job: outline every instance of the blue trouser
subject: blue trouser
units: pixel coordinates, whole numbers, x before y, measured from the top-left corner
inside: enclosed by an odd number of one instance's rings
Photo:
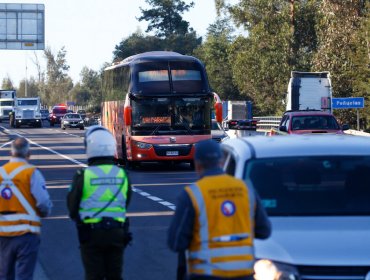
[[[37,260],[37,255],[39,247],[40,241],[39,235],[29,233],[20,236],[12,237],[0,237],[0,280],[32,280]]]

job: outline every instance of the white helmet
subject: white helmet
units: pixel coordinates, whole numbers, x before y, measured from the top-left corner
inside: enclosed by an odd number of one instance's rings
[[[94,125],[87,130],[85,134],[85,140],[84,140],[86,152],[88,159],[96,157],[114,157],[117,155],[116,150],[116,143],[115,139],[111,133],[105,128],[101,126]]]

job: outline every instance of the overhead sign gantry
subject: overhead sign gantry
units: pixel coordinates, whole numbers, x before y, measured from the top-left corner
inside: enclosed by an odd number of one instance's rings
[[[17,50],[43,50],[45,47],[45,8],[43,4],[12,4],[0,3],[0,49]]]

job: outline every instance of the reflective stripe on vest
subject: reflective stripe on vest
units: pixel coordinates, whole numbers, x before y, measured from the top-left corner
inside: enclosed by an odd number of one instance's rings
[[[15,184],[14,185],[13,179],[20,173],[25,170],[35,168],[31,165],[25,164],[18,167],[9,174],[8,175],[3,167],[0,167],[0,175],[2,179],[0,186],[0,194],[4,188],[10,188],[13,194],[18,200],[27,213],[25,214],[0,214],[0,228],[0,232],[8,233],[28,231],[34,233],[40,233],[40,226],[38,225],[25,224],[20,221],[40,223],[41,221],[34,208],[30,204]],[[17,222],[21,223],[17,225],[12,224],[8,225],[1,224],[3,222]]]
[[[254,259],[254,250],[253,246],[229,246],[228,243],[230,242],[243,240],[252,237],[253,233],[234,233],[231,235],[218,236],[209,241],[209,232],[207,215],[205,202],[200,188],[195,183],[189,187],[197,203],[199,211],[198,220],[200,227],[199,231],[200,241],[200,247],[199,251],[188,251],[187,256],[188,260],[196,260],[192,264],[188,261],[190,273],[196,271],[203,275],[213,276],[213,271],[244,271],[248,270],[253,271]],[[248,187],[250,217],[251,221],[254,221],[254,216],[255,198],[253,192]],[[224,247],[211,248],[209,243],[222,243]],[[243,260],[233,260],[233,257],[242,257]],[[230,260],[219,260],[223,258]]]
[[[85,169],[84,174],[84,182],[83,193],[79,211],[81,220],[85,223],[95,223],[100,222],[103,217],[113,218],[118,221],[124,222],[126,217],[126,199],[128,188],[128,181],[125,172],[120,168],[114,165],[103,165],[99,166],[92,166]],[[112,199],[115,194],[115,198],[108,206],[107,205]],[[101,213],[95,215],[105,207],[107,206]]]

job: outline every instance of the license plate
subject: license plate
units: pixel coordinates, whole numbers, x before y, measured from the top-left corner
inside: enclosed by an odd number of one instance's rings
[[[77,126],[77,124],[73,124],[70,126]]]
[[[167,151],[166,154],[168,156],[178,156],[179,155],[179,151]]]

